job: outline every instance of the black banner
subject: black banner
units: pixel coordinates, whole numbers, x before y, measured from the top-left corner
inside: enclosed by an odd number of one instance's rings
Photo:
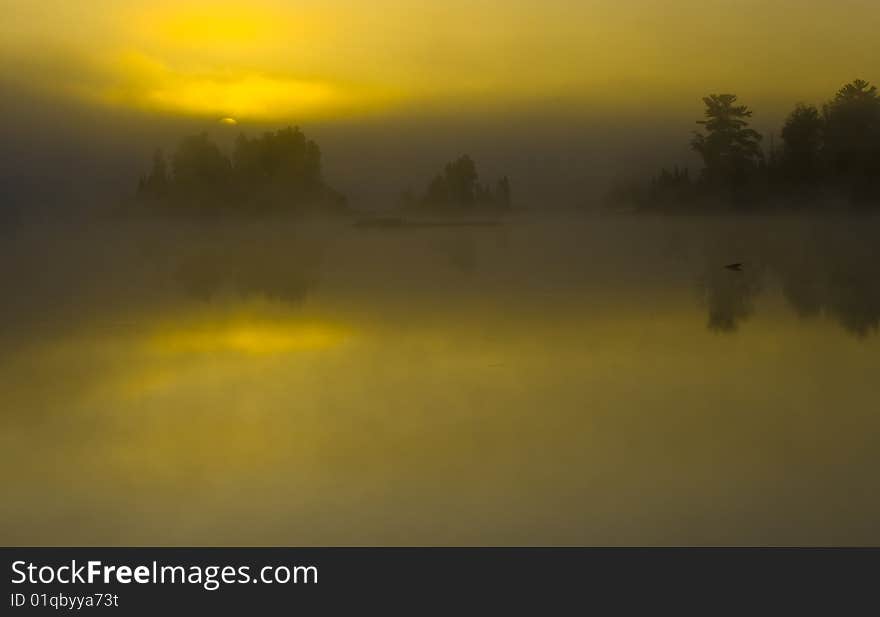
[[[481,608],[490,612],[527,609],[542,614],[549,612],[589,611],[600,606],[627,609],[688,608],[713,612],[733,608],[761,613],[770,608],[786,610],[796,607],[822,608],[837,613],[845,606],[876,610],[880,549],[667,549],[493,548],[19,548],[3,550],[3,615],[76,613],[129,615],[152,614],[256,614],[310,610],[321,614],[368,608],[411,614],[437,610],[467,614]]]

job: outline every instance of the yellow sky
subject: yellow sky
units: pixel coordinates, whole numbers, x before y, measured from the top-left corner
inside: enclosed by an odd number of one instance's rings
[[[178,115],[262,120],[355,117],[376,114],[493,109],[563,103],[574,109],[634,109],[644,105],[679,106],[704,92],[724,90],[783,104],[830,95],[839,84],[859,76],[874,80],[880,56],[880,4],[873,0],[663,0],[265,0],[197,2],[129,0],[0,0],[0,75],[6,83],[92,104]]]

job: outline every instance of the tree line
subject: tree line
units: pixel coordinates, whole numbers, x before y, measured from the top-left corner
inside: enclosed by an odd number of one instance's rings
[[[226,155],[205,133],[183,138],[169,159],[159,149],[154,154],[151,170],[139,180],[137,194],[141,201],[161,210],[194,213],[234,211],[245,213],[277,211],[295,211],[310,207],[340,210],[346,206],[346,197],[324,182],[320,147],[296,126],[252,138],[242,134],[236,139],[231,157]],[[417,198],[410,193],[404,198],[404,206],[460,213],[488,207],[507,209],[511,202],[510,182],[504,175],[493,188],[480,183],[475,161],[469,156],[464,155],[448,163]]]
[[[777,205],[834,207],[844,203],[859,207],[880,208],[880,95],[876,87],[861,79],[842,86],[821,108],[801,102],[789,113],[779,133],[779,144],[772,137],[766,150],[763,136],[749,125],[754,112],[733,94],[712,94],[703,98],[704,116],[690,142],[691,147],[703,164],[696,174],[683,167],[665,168],[649,180],[615,186],[608,197],[611,203],[651,211],[764,208]],[[138,195],[142,200],[170,210],[210,212],[228,210],[247,212],[288,211],[314,207],[339,210],[345,208],[346,198],[324,181],[320,147],[296,126],[250,138],[242,134],[236,139],[231,157],[226,155],[205,133],[184,138],[169,159],[157,150],[150,172],[139,180]],[[404,192],[401,205],[430,212],[455,213],[508,209],[511,205],[511,184],[505,175],[492,186],[481,182],[474,159],[466,154],[448,163],[427,184],[421,193]]]
[[[445,165],[444,169],[429,182],[423,194],[414,198],[411,193],[404,196],[404,205],[433,209],[442,208],[450,208],[460,211],[469,211],[489,208],[507,210],[511,205],[511,186],[507,176],[502,176],[496,183],[494,188],[481,183],[475,162],[469,155],[464,155]]]
[[[801,102],[789,113],[780,132],[781,142],[777,145],[772,138],[767,151],[762,146],[763,136],[749,125],[754,112],[733,94],[713,94],[703,98],[705,116],[690,142],[691,149],[700,156],[702,167],[694,178],[686,168],[663,169],[648,182],[616,186],[610,196],[613,204],[627,203],[646,210],[706,207],[708,203],[742,209],[777,203],[810,206],[829,206],[843,202],[856,206],[880,207],[880,95],[876,87],[863,80],[855,80],[839,89],[821,108]]]
[[[236,141],[230,158],[204,133],[183,138],[168,161],[160,150],[155,153],[150,172],[139,180],[137,194],[144,201],[159,208],[188,212],[212,212],[230,210],[245,212],[259,212],[319,207],[342,208],[346,202],[344,196],[326,184],[323,177],[320,148],[297,127],[290,127],[253,138],[240,134]]]

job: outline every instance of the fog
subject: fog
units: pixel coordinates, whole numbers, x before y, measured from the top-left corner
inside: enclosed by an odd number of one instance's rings
[[[6,544],[876,544],[880,502],[872,489],[878,465],[874,375],[880,353],[877,218],[794,216],[639,217],[519,214],[491,227],[363,228],[347,217],[245,221],[164,220],[26,221],[4,232],[0,260],[0,402],[2,478],[7,496],[0,506],[0,536]]]
[[[487,0],[483,2],[258,0],[212,2],[11,0],[0,27],[0,544],[15,545],[873,545],[879,543],[877,372],[880,349],[880,95],[864,58],[877,58],[877,1],[748,3]]]
[[[594,115],[580,116],[563,106],[540,109],[516,109],[490,116],[478,109],[359,119],[300,123],[305,133],[321,145],[326,180],[348,197],[354,208],[381,210],[392,209],[402,191],[420,191],[445,162],[466,153],[476,158],[482,174],[492,178],[505,174],[512,178],[518,207],[529,209],[595,209],[614,180],[650,175],[663,164],[695,162],[686,142],[700,111],[697,100],[691,114],[641,113],[611,119]],[[112,109],[94,108],[20,92],[7,85],[1,87],[11,96],[0,98],[0,181],[4,197],[0,208],[7,213],[14,208],[20,216],[40,215],[78,217],[130,200],[157,147],[171,153],[183,136],[205,132],[227,151],[239,133],[254,135],[296,124],[294,120],[282,122],[246,122],[226,127],[213,118],[166,117]]]
[[[878,465],[874,375],[880,357],[876,133],[862,131],[880,111],[880,95],[865,81],[844,85],[823,110],[804,105],[766,129],[733,94],[704,98],[708,121],[693,135],[695,112],[580,116],[552,106],[493,114],[466,110],[308,123],[299,131],[274,122],[226,122],[104,109],[28,96],[2,98],[0,256],[0,474],[7,496],[0,504],[0,539],[7,544],[151,545],[876,544],[880,500],[872,489]],[[765,150],[754,127],[771,137],[783,124],[783,150]]]

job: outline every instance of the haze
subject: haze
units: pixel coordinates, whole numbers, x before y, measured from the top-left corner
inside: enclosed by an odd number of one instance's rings
[[[880,355],[880,45],[878,0],[733,0],[239,1],[0,0],[0,487],[0,543],[96,545],[759,544],[879,544],[877,372]]]
[[[0,28],[0,72],[4,183],[16,191],[33,190],[43,170],[52,169],[59,185],[91,197],[96,186],[111,194],[129,184],[156,146],[170,147],[183,132],[209,129],[224,138],[217,121],[229,117],[239,122],[226,133],[299,123],[324,146],[328,171],[351,197],[377,201],[423,179],[439,162],[466,151],[516,176],[520,196],[581,204],[623,170],[662,160],[688,161],[687,136],[700,112],[700,97],[711,91],[733,91],[756,110],[755,126],[771,128],[796,101],[820,102],[847,80],[860,76],[870,79],[880,47],[876,34],[880,8],[869,0],[742,2],[675,0],[669,2],[549,1],[442,2],[379,0],[370,3],[347,1],[158,2],[97,0],[85,3],[5,0]]]

